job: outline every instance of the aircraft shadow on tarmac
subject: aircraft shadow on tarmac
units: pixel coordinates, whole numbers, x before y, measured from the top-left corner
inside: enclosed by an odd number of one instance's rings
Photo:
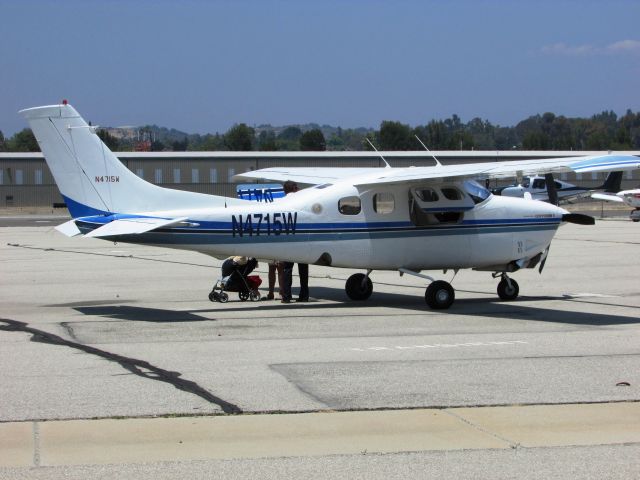
[[[176,310],[123,305],[73,305],[73,309],[84,315],[105,317],[111,319],[157,323],[169,323],[214,321],[216,320],[199,314],[215,312],[245,312],[253,316],[256,312],[261,312],[260,318],[267,312],[274,314],[288,311],[294,314],[304,312],[321,312],[327,310],[340,310],[339,316],[366,316],[369,308],[390,308],[408,310],[424,314],[455,315],[557,323],[598,326],[640,323],[637,315],[626,316],[597,313],[592,312],[592,305],[598,305],[606,309],[611,303],[547,296],[521,296],[517,301],[505,302],[491,298],[474,298],[458,299],[449,310],[430,310],[425,304],[421,295],[380,292],[375,292],[369,300],[361,302],[347,301],[343,290],[336,288],[319,287],[312,289],[313,297],[319,300],[329,300],[337,303],[327,303],[316,301],[300,303],[283,304],[277,301],[241,302],[233,297],[226,304],[214,303],[209,308],[185,310]],[[553,301],[571,302],[575,308],[568,310],[559,310],[545,307],[544,303]],[[634,310],[640,308],[634,306],[615,305]],[[533,301],[541,303],[539,307],[530,305]],[[489,292],[470,292],[484,296]]]
[[[356,302],[346,299],[344,291],[338,288],[317,287],[312,289],[312,296],[316,299],[337,301],[331,304],[315,302],[285,304],[275,301],[250,302],[244,303],[231,301],[216,308],[198,310],[193,312],[205,312],[222,310],[226,312],[277,311],[291,310],[289,311],[340,309],[340,316],[349,316],[348,310],[353,311],[354,316],[367,316],[363,310],[372,307],[378,308],[385,307],[416,311],[420,313],[498,318],[598,326],[640,323],[636,313],[632,316],[624,316],[589,312],[594,304],[606,308],[613,304],[566,298],[562,296],[521,296],[517,301],[505,302],[495,298],[480,298],[458,299],[449,310],[430,310],[426,305],[422,295],[404,294],[384,292],[374,292],[371,298],[362,302]],[[569,311],[527,305],[522,302],[550,302],[553,301],[571,302],[577,309]],[[639,307],[625,305],[614,305],[635,310]],[[469,292],[481,295],[492,295],[488,292]]]
[[[104,305],[102,306],[84,306],[74,307],[75,310],[85,315],[98,316],[121,320],[150,322],[155,323],[175,323],[184,322],[211,321],[211,319],[196,314],[190,311],[181,311],[165,309],[150,308],[126,305]]]

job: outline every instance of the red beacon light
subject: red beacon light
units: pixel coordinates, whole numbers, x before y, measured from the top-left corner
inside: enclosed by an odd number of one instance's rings
[[[68,104],[68,100],[67,99],[63,99],[62,101],[62,105],[66,105]]]

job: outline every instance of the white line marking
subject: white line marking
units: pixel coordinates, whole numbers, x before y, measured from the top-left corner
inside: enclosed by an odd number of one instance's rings
[[[400,345],[391,347],[387,346],[374,346],[362,348],[351,348],[350,350],[359,352],[374,351],[391,351],[406,350],[427,349],[436,348],[434,349],[469,347],[480,347],[525,344],[529,342],[517,340],[511,341],[500,341],[478,342],[473,342],[450,344],[435,344],[413,345]]]
[[[599,298],[615,298],[619,296],[603,294],[591,293],[570,293],[568,294],[563,294],[564,299],[565,298],[588,298],[592,297]]]

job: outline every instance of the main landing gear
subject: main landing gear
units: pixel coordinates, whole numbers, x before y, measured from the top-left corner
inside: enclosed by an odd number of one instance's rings
[[[345,286],[346,295],[352,300],[359,301],[367,300],[371,295],[373,290],[373,286],[369,276],[372,270],[368,270],[366,274],[358,273],[351,276],[348,279]]]
[[[436,280],[428,276],[412,270],[401,268],[399,271],[401,276],[405,273],[429,280],[431,282],[426,289],[425,294],[425,301],[431,309],[439,310],[448,309],[453,303],[455,299],[455,291],[451,284],[442,280]],[[368,299],[371,295],[373,290],[373,286],[369,276],[372,270],[368,270],[366,274],[360,273],[355,274],[349,277],[345,285],[345,290],[347,295],[351,300],[358,301],[363,301]],[[503,272],[497,272],[491,275],[495,278],[500,277],[500,282],[498,283],[497,292],[500,299],[506,301],[514,300],[518,297],[519,289],[518,283]]]

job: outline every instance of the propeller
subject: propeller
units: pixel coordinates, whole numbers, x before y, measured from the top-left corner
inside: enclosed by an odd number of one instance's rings
[[[549,245],[542,254],[542,257],[539,268],[539,273],[541,274],[544,268],[546,261],[547,260],[550,248],[550,243]]]
[[[595,225],[595,218],[591,216],[583,214],[575,213],[562,214],[562,221],[565,222],[572,223],[580,225]]]

